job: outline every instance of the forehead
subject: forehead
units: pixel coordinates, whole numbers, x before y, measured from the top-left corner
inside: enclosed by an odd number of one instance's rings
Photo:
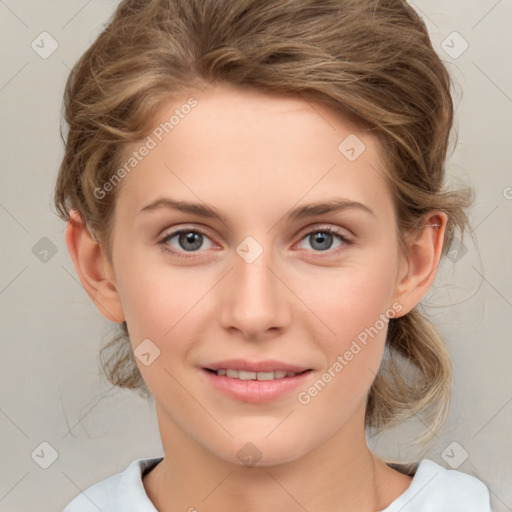
[[[208,86],[204,91],[192,91],[163,105],[155,116],[149,136],[142,144],[151,147],[124,179],[118,195],[119,208],[129,203],[131,212],[138,212],[151,201],[167,194],[174,198],[211,204],[221,211],[234,206],[237,215],[274,215],[301,202],[313,202],[330,197],[342,197],[389,209],[391,200],[385,183],[380,144],[374,136],[358,128],[324,105],[294,96],[272,94],[217,84]],[[132,144],[126,157],[141,148],[140,144]]]

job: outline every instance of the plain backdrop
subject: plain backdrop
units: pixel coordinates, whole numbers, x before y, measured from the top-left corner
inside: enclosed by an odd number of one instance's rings
[[[2,32],[0,81],[1,149],[0,221],[2,233],[2,263],[0,275],[1,341],[0,374],[0,512],[57,512],[83,489],[125,468],[133,459],[160,456],[162,451],[153,405],[129,391],[113,389],[99,371],[98,350],[105,336],[112,332],[111,324],[100,315],[80,285],[64,241],[64,223],[56,216],[51,204],[56,174],[64,150],[59,133],[63,88],[70,69],[100,31],[118,2],[110,0],[0,0],[0,27]],[[451,415],[427,452],[412,448],[411,441],[417,437],[422,424],[410,422],[368,441],[377,453],[407,461],[427,457],[444,466],[475,475],[490,487],[494,511],[512,511],[512,340],[512,239],[511,234],[512,212],[512,74],[510,54],[512,47],[512,2],[508,0],[418,0],[412,4],[426,22],[435,48],[453,76],[458,144],[446,164],[453,184],[472,183],[478,195],[471,215],[473,240],[468,236],[464,247],[442,263],[436,282],[426,298],[425,307],[445,336],[455,367]]]

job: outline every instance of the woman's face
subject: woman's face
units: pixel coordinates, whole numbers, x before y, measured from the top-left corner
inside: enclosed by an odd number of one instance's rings
[[[397,247],[396,222],[391,195],[384,181],[377,140],[358,131],[321,105],[213,84],[187,103],[188,95],[161,110],[150,137],[129,151],[138,151],[121,183],[115,211],[112,258],[116,287],[140,370],[155,399],[163,442],[181,437],[227,462],[270,464],[294,460],[337,436],[363,430],[366,397],[381,362],[389,318],[401,316],[410,308],[396,301],[396,288],[402,267]],[[182,210],[169,206],[173,201],[188,206]]]

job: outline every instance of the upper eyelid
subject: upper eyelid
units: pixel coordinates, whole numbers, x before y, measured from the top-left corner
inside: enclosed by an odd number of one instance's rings
[[[182,227],[176,227],[164,229],[161,236],[165,236],[187,230],[192,231],[198,231],[208,235],[209,228],[201,226],[197,227],[199,225],[185,225]],[[322,223],[318,222],[320,223],[315,223],[316,225],[305,227],[301,229],[301,232],[308,233],[312,231],[324,229],[343,230],[351,232],[348,228],[340,226],[333,225],[328,223]]]
[[[171,228],[167,229],[169,230],[164,230],[162,234],[159,238],[161,240],[168,238],[172,238],[177,235],[184,232],[198,232],[206,236],[211,239],[211,236],[206,229],[202,227],[198,227],[184,226],[185,227]]]
[[[346,228],[327,224],[327,223],[315,225],[304,228],[300,231],[299,241],[303,240],[308,235],[317,231],[321,232],[323,229],[331,231],[333,235],[343,238],[349,242],[352,241],[353,234]],[[209,238],[212,243],[215,243],[210,234],[209,236],[208,230],[202,227],[190,226],[185,226],[183,227],[171,228],[167,231],[166,229],[159,239],[161,241],[172,238],[184,232],[190,231],[191,232],[198,232]],[[345,235],[341,230],[349,231],[350,235]]]

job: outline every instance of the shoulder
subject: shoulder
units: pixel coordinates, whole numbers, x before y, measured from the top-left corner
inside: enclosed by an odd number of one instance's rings
[[[403,512],[491,512],[489,491],[486,485],[478,478],[456,470],[449,470],[428,459],[423,459],[415,465],[416,469],[409,488],[382,512],[394,512],[399,510]],[[397,464],[392,466],[399,470],[412,468],[410,464]]]
[[[130,463],[124,470],[105,479],[93,485],[78,495],[64,508],[63,512],[103,512],[116,512],[120,510],[127,512],[135,511],[156,512],[156,510],[146,494],[142,480],[143,473],[161,461],[162,457],[157,458],[137,459]]]

